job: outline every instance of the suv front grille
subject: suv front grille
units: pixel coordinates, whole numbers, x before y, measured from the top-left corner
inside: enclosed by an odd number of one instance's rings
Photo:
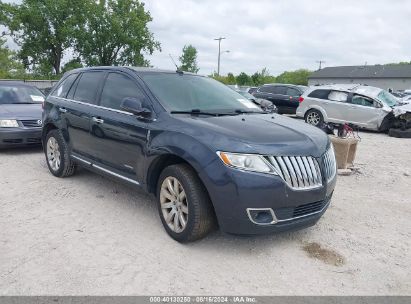
[[[321,172],[320,168],[316,159],[310,156],[267,156],[266,158],[269,162],[275,169],[281,178],[292,188],[298,190],[304,190],[313,188],[317,188],[322,186],[322,179]]]
[[[22,123],[24,127],[31,128],[37,128],[42,127],[42,123],[41,120],[21,120],[21,124]]]

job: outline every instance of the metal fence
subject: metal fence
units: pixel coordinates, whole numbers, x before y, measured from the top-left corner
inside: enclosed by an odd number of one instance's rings
[[[24,83],[32,85],[38,88],[39,89],[44,89],[53,87],[58,81],[59,80],[26,80],[4,79],[0,79],[0,81],[8,81],[13,82]]]

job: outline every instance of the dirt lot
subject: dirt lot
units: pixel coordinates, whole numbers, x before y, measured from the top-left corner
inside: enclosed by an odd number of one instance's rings
[[[303,231],[256,237],[239,237],[216,232],[204,240],[184,246],[169,238],[163,230],[152,198],[145,194],[84,170],[69,179],[58,179],[49,174],[40,149],[0,151],[0,295],[140,295],[163,294],[196,295],[200,294],[249,295],[411,295],[411,140],[391,138],[383,134],[361,133],[362,141],[359,146],[357,161],[359,171],[356,175],[339,177],[331,207],[316,226]]]

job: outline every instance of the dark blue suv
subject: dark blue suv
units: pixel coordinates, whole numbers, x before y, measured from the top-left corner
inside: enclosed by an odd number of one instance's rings
[[[196,240],[204,236],[218,224],[222,231],[239,234],[258,234],[307,227],[315,224],[328,207],[336,181],[336,165],[333,149],[327,136],[319,129],[299,121],[264,111],[231,89],[210,78],[187,73],[166,71],[144,68],[112,67],[98,67],[75,70],[67,73],[51,92],[44,105],[42,141],[50,172],[57,177],[65,177],[73,174],[78,165],[105,175],[111,176],[140,187],[156,196],[160,217],[168,234],[177,241],[184,242]]]

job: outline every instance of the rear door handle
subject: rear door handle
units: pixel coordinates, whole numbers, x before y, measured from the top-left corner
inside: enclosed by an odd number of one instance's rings
[[[67,109],[63,107],[59,107],[59,111],[62,113],[67,113]]]
[[[103,124],[104,122],[104,120],[96,117],[92,117],[93,122],[97,123],[98,124]]]

